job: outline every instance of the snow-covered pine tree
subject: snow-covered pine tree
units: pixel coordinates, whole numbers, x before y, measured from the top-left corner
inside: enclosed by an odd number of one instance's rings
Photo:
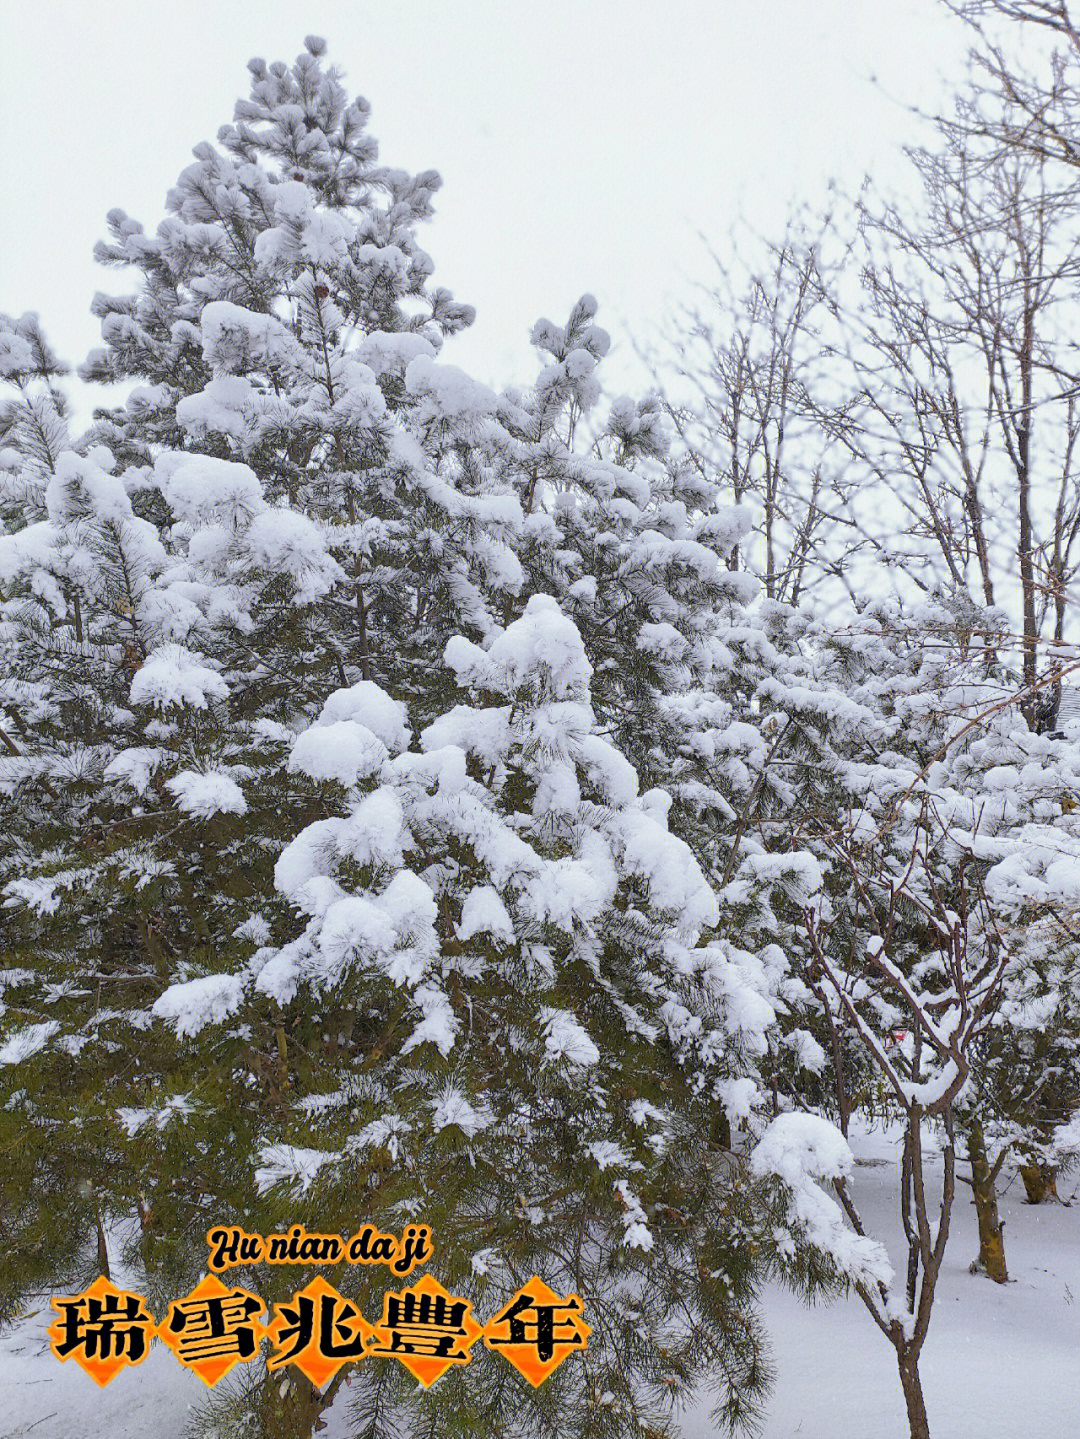
[[[305,653],[305,690],[320,701],[332,687],[359,678],[405,682],[426,691],[444,641],[456,628],[488,633],[491,591],[513,595],[522,580],[511,546],[521,515],[511,490],[490,475],[479,441],[498,429],[495,394],[436,357],[444,338],[471,322],[473,311],[429,283],[433,264],[414,235],[440,182],[432,171],[414,177],[376,164],[377,146],[366,130],[367,102],[349,100],[336,71],[323,65],[324,42],[312,37],[293,66],[251,61],[252,92],[219,136],[224,151],[203,143],[167,198],[169,215],[152,238],[119,211],[109,215],[115,243],[98,249],[103,262],[141,270],[141,288],[134,296],[97,298],[106,344],[80,371],[88,380],[138,379],[124,406],[100,417],[97,433],[121,453],[145,460],[156,446],[241,461],[255,471],[270,505],[286,503],[329,529],[330,549],[350,582],[334,587],[322,606],[321,629]]]
[[[530,391],[508,394],[501,415],[515,442],[506,457],[525,512],[521,553],[530,588],[555,594],[579,627],[594,665],[594,707],[603,724],[649,785],[662,785],[672,797],[670,828],[688,842],[721,894],[724,930],[761,956],[776,987],[789,986],[801,1014],[806,990],[790,978],[771,906],[773,894],[809,896],[819,872],[817,861],[774,837],[796,833],[802,808],[819,809],[813,779],[836,767],[833,730],[838,714],[870,716],[844,698],[835,681],[814,679],[800,642],[816,630],[812,618],[756,595],[757,582],[731,562],[752,521],[747,511],[722,503],[720,487],[672,437],[659,401],[620,399],[598,420],[598,369],[609,339],[595,323],[596,301],[584,295],[563,327],[545,319],[534,325],[533,340],[546,363]],[[825,1025],[818,1043],[794,1010],[783,1034],[773,1033],[766,1070],[775,1086],[790,1082],[820,1092]],[[752,1119],[749,1090],[744,1099],[716,1114],[716,1134],[727,1139]],[[846,1056],[849,1070],[860,1066],[856,1048]]]
[[[376,168],[362,103],[349,104],[314,40],[293,67],[253,64],[253,93],[221,136],[227,155],[203,146],[169,198],[169,216],[153,237],[116,213],[104,259],[141,270],[142,288],[129,299],[98,299],[106,343],[83,376],[141,382],[64,461],[96,504],[111,504],[146,561],[127,564],[129,593],[99,586],[84,624],[107,640],[92,699],[109,721],[76,824],[66,794],[53,807],[60,828],[47,852],[30,848],[14,863],[5,900],[19,928],[17,983],[4,1027],[15,1120],[42,1153],[56,1133],[81,1136],[74,1172],[103,1246],[109,1218],[139,1217],[134,1246],[159,1297],[203,1266],[202,1230],[225,1214],[270,1229],[289,1197],[257,1191],[251,1156],[304,1137],[304,1096],[323,1095],[350,1052],[337,1016],[255,990],[243,998],[243,1017],[189,1034],[149,1020],[162,990],[202,996],[206,1018],[224,1018],[241,998],[244,965],[260,963],[289,930],[289,900],[271,881],[285,826],[341,822],[341,796],[375,775],[301,765],[307,734],[339,724],[334,707],[376,683],[421,735],[460,698],[460,673],[439,658],[452,633],[496,647],[530,591],[552,587],[577,615],[599,668],[597,719],[643,765],[646,788],[672,777],[676,809],[697,816],[696,845],[705,850],[710,805],[724,812],[722,779],[752,796],[759,781],[743,757],[765,753],[730,702],[705,687],[758,642],[722,556],[745,522],[713,509],[685,472],[664,467],[651,406],[617,405],[597,456],[572,460],[575,414],[586,407],[599,340],[587,304],[550,351],[557,362],[530,399],[498,398],[437,358],[438,342],[470,318],[444,291],[427,288],[431,265],[411,235],[437,181]],[[732,1383],[727,1413],[741,1414],[761,1375],[745,1303],[769,1236],[753,1250],[749,1194],[705,1164],[696,1175],[663,1150],[618,1198],[596,1155],[580,1158],[567,1131],[558,1161],[574,1176],[566,1213],[595,1199],[616,1238],[645,1224],[655,1250],[606,1244],[609,1269],[643,1263],[671,1280],[649,1322],[663,1328],[701,1240],[700,1327],[660,1354],[608,1317],[614,1397],[580,1411],[581,1432],[625,1429],[643,1396],[633,1383],[662,1373],[665,1396],[680,1388],[693,1355],[720,1354]],[[687,913],[657,912],[642,871],[623,855],[609,900],[639,941],[595,985],[621,984],[619,965],[691,955],[680,982],[744,1030],[742,1055],[724,1021],[707,1080],[678,1062],[678,1047],[707,1041],[693,1006],[663,1012],[652,1062],[687,1099],[697,1148],[717,1137],[717,1114],[746,1115],[756,1088],[747,1067],[768,1019],[771,976],[740,950],[676,938],[701,928],[708,892],[687,853],[677,850]],[[570,858],[569,823],[528,756],[515,750],[513,767],[471,775],[508,829],[535,824],[544,862]],[[584,760],[610,749],[573,726],[584,756],[562,767],[599,808],[604,780]],[[274,1386],[256,1400],[266,1432],[298,1433],[295,1403]],[[12,534],[11,603],[42,587],[39,571]],[[464,921],[448,899],[434,927],[453,957]],[[634,801],[619,803],[653,825],[660,854],[666,800]],[[30,1164],[14,1203],[39,1215],[49,1186],[30,1190]],[[543,964],[543,938],[516,938],[517,961]],[[612,820],[595,820],[580,837],[600,857]],[[552,954],[566,959],[582,926],[567,917]],[[538,1083],[560,1073],[546,1027]],[[510,1225],[530,1253],[530,1205]],[[552,437],[544,406],[567,417],[566,439]],[[614,1057],[644,1041],[618,1028]],[[663,720],[664,690],[686,711]],[[478,1113],[487,1050],[471,1091]],[[656,1009],[659,991],[645,989],[639,1007]],[[448,830],[446,865],[462,862]],[[21,629],[12,642],[33,670]],[[24,508],[12,529],[41,518]],[[86,520],[69,496],[70,522]]]
[[[665,1433],[671,1405],[696,1378],[727,1386],[721,1408],[730,1419],[745,1413],[764,1372],[749,1307],[755,1268],[743,1248],[757,1227],[750,1188],[710,1141],[715,1106],[747,1080],[773,1017],[766,973],[749,956],[714,936],[717,900],[686,845],[667,830],[668,796],[655,790],[640,796],[635,770],[598,729],[589,700],[590,667],[579,633],[551,598],[535,595],[520,618],[482,648],[458,636],[447,647],[446,660],[471,700],[442,714],[411,743],[405,707],[369,681],[336,692],[292,747],[290,765],[324,788],[328,817],[306,827],[281,853],[275,885],[306,921],[288,944],[258,948],[242,973],[200,978],[168,989],[154,1007],[198,1047],[222,1025],[238,1036],[268,1001],[278,1015],[290,1073],[251,1166],[251,1192],[240,1213],[268,1211],[330,1231],[355,1225],[359,1213],[388,1227],[421,1217],[434,1226],[440,1277],[483,1309],[498,1305],[535,1271],[561,1292],[589,1294],[590,1354],[534,1392],[485,1355],[429,1397],[384,1367],[364,1365],[348,1387],[358,1430],[379,1435],[398,1419],[408,1432],[516,1433],[528,1399],[530,1434]],[[285,1427],[325,1404],[299,1380],[288,1394],[265,1391],[254,1403]],[[377,1283],[363,1270],[338,1277],[368,1303]]]
[[[304,694],[309,719],[332,685],[373,677],[397,694],[451,700],[437,656],[454,629],[480,637],[512,619],[527,592],[553,593],[580,626],[596,670],[596,711],[649,784],[663,783],[674,797],[673,825],[722,874],[728,867],[722,829],[740,825],[775,790],[761,763],[771,749],[748,723],[754,679],[777,662],[760,624],[745,614],[753,583],[725,563],[751,518],[724,506],[687,458],[670,455],[658,402],[619,400],[584,454],[577,451],[599,392],[595,366],[609,346],[589,296],[578,303],[565,326],[539,321],[532,335],[547,364],[528,394],[497,397],[433,357],[435,346],[471,315],[427,283],[431,263],[416,244],[412,228],[427,214],[437,177],[408,178],[377,167],[362,101],[350,106],[336,75],[320,66],[320,41],[291,68],[253,62],[253,95],[221,135],[226,155],[204,145],[170,196],[170,216],[152,239],[125,217],[113,215],[115,242],[101,257],[141,268],[144,288],[128,300],[98,299],[107,346],[83,371],[93,378],[141,378],[124,408],[102,419],[98,432],[123,452],[145,457],[155,440],[248,463],[262,481],[270,504],[282,497],[328,528],[331,552],[351,581],[330,590],[302,642],[287,628],[271,665],[266,645],[243,641],[265,659],[244,681],[296,711]]]
[[[595,322],[596,302],[586,294],[562,326],[544,318],[533,327],[533,341],[546,363],[529,391],[507,393],[500,414],[513,443],[495,459],[507,467],[525,513],[520,550],[529,589],[554,595],[579,627],[594,667],[594,702],[597,714],[648,785],[663,785],[672,796],[671,828],[689,841],[710,874],[726,883],[742,834],[761,812],[788,804],[791,788],[778,779],[783,767],[765,765],[778,755],[777,735],[764,737],[757,722],[759,685],[789,671],[794,630],[787,606],[753,605],[758,583],[730,563],[753,518],[748,512],[722,502],[721,490],[674,440],[657,397],[616,399],[600,417],[598,367],[610,342]],[[793,747],[805,726],[792,720],[781,739]]]
[[[32,1059],[33,1089],[18,1092],[22,1152],[48,1153],[54,1134],[89,1133],[90,1110],[125,1141],[130,1168],[96,1129],[70,1170],[104,1216],[138,1210],[159,1265],[190,1263],[198,1245],[174,1252],[185,1231],[193,1158],[179,1139],[151,1179],[141,1134],[131,1148],[115,1111],[138,1116],[152,1094],[160,1121],[184,1112],[193,1078],[179,1050],[153,1053],[139,1016],[168,980],[238,963],[255,943],[245,924],[270,893],[283,812],[307,818],[311,786],[285,769],[289,742],[334,687],[376,672],[399,693],[427,694],[439,651],[453,629],[488,630],[485,590],[517,587],[521,573],[508,544],[520,507],[472,462],[470,446],[495,408],[491,393],[433,358],[440,338],[469,320],[470,312],[426,284],[432,266],[411,235],[438,180],[375,168],[363,101],[350,105],[314,39],[293,67],[254,65],[253,94],[224,138],[236,161],[204,146],[169,198],[170,215],[153,237],[113,214],[115,244],[101,258],[142,270],[136,296],[97,301],[108,345],[83,368],[84,377],[144,381],[69,455],[52,378],[59,372],[32,319],[4,326],[5,372],[22,393],[5,415],[5,642],[11,821],[3,856],[9,934],[11,1058]],[[45,1205],[20,1198],[42,1179],[32,1156],[13,1182],[12,1212],[42,1215]],[[278,1052],[274,1027],[252,1044],[252,1065],[272,1070]],[[207,1113],[229,1114],[228,1094],[213,1091],[215,1070],[201,1076]],[[128,1082],[126,1101],[100,1082],[103,1070]],[[45,791],[49,824],[33,807]]]
[[[942,832],[956,826],[960,853],[971,861],[968,873],[979,873],[999,942],[1012,951],[989,1026],[969,1050],[970,1081],[957,1097],[956,1120],[971,1171],[960,1176],[972,1185],[981,1234],[977,1267],[1002,1282],[1007,1275],[1002,1237],[994,1183],[1004,1163],[1019,1162],[1033,1188],[1052,1187],[1056,1127],[1066,1120],[1078,1098],[1072,1060],[1076,1042],[1076,954],[1069,929],[1075,905],[1076,799],[1080,789],[1080,755],[1075,734],[1044,734],[1031,729],[1018,695],[1015,678],[998,658],[1009,647],[1004,617],[950,599],[905,614],[881,609],[883,647],[861,677],[867,701],[881,710],[890,749],[922,769]]]

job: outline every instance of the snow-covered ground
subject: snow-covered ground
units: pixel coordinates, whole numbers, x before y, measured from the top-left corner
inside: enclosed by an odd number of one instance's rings
[[[1007,1255],[1013,1282],[1002,1288],[967,1272],[976,1248],[974,1213],[962,1185],[922,1367],[933,1439],[1073,1439],[1080,1434],[1080,1203],[1032,1208],[1024,1203],[1022,1187],[1014,1180],[1003,1199]],[[855,1297],[812,1308],[774,1288],[766,1295],[766,1317],[772,1336],[776,1382],[763,1439],[904,1439],[907,1431],[892,1350]],[[0,1439],[101,1439],[181,1439],[189,1410],[206,1392],[200,1381],[183,1371],[160,1344],[137,1370],[121,1374],[103,1391],[72,1363],[61,1365],[49,1355],[43,1333],[51,1315],[46,1308],[30,1315],[0,1338]],[[895,1263],[900,1256],[895,1153],[884,1135],[857,1136],[852,1143],[859,1161],[853,1188],[871,1233],[888,1243]],[[686,1416],[685,1439],[712,1439],[714,1431],[703,1412]],[[1078,1187],[1075,1179],[1063,1186],[1066,1198]],[[348,1429],[334,1425],[335,1439],[343,1439]]]

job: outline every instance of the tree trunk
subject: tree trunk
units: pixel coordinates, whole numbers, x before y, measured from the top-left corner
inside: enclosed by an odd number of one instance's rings
[[[713,1142],[723,1149],[729,1151],[732,1147],[732,1135],[730,1122],[727,1113],[722,1107],[718,1107],[713,1124]]]
[[[1002,1228],[998,1212],[995,1179],[988,1161],[983,1132],[980,1123],[974,1122],[968,1134],[968,1151],[979,1236],[979,1254],[973,1269],[980,1269],[996,1283],[1006,1283],[1008,1279],[1005,1257]]]
[[[111,1281],[111,1272],[107,1242],[100,1212],[100,1209],[96,1213],[96,1234],[97,1254],[99,1274]]]
[[[1014,416],[1015,434],[1015,466],[1018,482],[1018,558],[1022,595],[1023,623],[1023,674],[1025,689],[1029,692],[1021,707],[1029,724],[1035,729],[1035,718],[1039,707],[1038,696],[1031,692],[1037,681],[1038,625],[1036,615],[1036,581],[1034,569],[1034,546],[1031,513],[1031,480],[1030,457],[1032,417],[1033,357],[1035,342],[1035,313],[1030,294],[1030,285],[1026,284],[1022,337],[1019,355],[1020,371],[1020,418]]]
[[[266,1374],[259,1398],[259,1439],[310,1439],[325,1426],[319,1421],[339,1385],[331,1383],[323,1394],[302,1374],[290,1366],[287,1372],[277,1371]]]
[[[906,1405],[911,1439],[929,1439],[928,1421],[918,1368],[918,1353],[908,1348],[902,1348],[898,1353],[900,1377]]]
[[[840,1130],[846,1140],[848,1137],[852,1104],[847,1089],[843,1052],[843,1037],[840,1023],[834,1019],[820,988],[816,988],[815,992],[820,999],[829,1029],[834,1081],[835,1081]]]
[[[1024,1185],[1027,1202],[1034,1205],[1050,1202],[1057,1202],[1059,1198],[1056,1187],[1056,1170],[1049,1166],[1038,1164],[1020,1165],[1019,1171]]]

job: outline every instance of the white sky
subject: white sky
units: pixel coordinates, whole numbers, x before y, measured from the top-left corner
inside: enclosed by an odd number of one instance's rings
[[[122,275],[97,268],[90,253],[110,207],[119,206],[152,230],[161,218],[165,193],[199,141],[213,138],[247,84],[248,56],[292,60],[307,33],[324,34],[352,92],[368,97],[382,161],[409,170],[437,168],[445,179],[434,220],[421,237],[436,262],[436,279],[478,309],[477,324],[448,347],[447,357],[491,384],[528,380],[534,371],[526,336],[541,313],[562,321],[576,296],[591,289],[617,345],[605,368],[618,385],[637,378],[626,332],[647,337],[693,280],[709,274],[699,231],[719,250],[740,218],[761,233],[778,232],[792,200],[818,200],[832,174],[851,185],[866,171],[888,179],[904,173],[899,147],[918,133],[909,105],[934,108],[948,92],[942,74],[959,77],[964,46],[957,26],[933,0],[487,0],[214,0],[0,0],[0,130],[4,179],[0,223],[0,311],[37,309],[60,355],[76,363],[99,338],[88,304],[96,289],[126,290]]]

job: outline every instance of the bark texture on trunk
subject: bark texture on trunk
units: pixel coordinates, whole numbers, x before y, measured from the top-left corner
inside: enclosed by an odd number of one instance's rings
[[[930,1434],[927,1415],[918,1367],[918,1354],[908,1347],[898,1352],[900,1377],[906,1405],[911,1439],[930,1439]]]
[[[1032,1165],[1021,1165],[1019,1172],[1024,1185],[1027,1202],[1032,1205],[1059,1201],[1056,1184],[1056,1170],[1048,1166],[1036,1164]]]
[[[981,1125],[974,1123],[968,1135],[968,1149],[979,1236],[979,1253],[974,1268],[979,1269],[997,1283],[1006,1283],[1008,1279],[1005,1256],[1002,1227],[998,1211],[995,1176],[989,1164]]]
[[[111,1270],[109,1260],[108,1246],[100,1212],[96,1216],[96,1236],[97,1254],[99,1274],[111,1281]]]

